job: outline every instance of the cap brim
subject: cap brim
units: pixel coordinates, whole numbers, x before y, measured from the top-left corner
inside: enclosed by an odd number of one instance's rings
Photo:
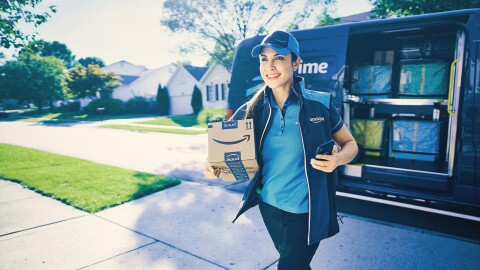
[[[253,48],[251,53],[252,57],[257,57],[260,55],[261,51],[264,47],[267,47],[272,49],[276,51],[278,54],[285,55],[291,52],[292,51],[287,48],[280,48],[275,46],[275,45],[267,43],[263,44],[260,44],[256,46]]]

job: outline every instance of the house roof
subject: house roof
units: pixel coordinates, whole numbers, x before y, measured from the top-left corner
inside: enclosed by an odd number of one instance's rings
[[[369,12],[365,12],[351,15],[350,16],[346,16],[341,18],[341,23],[350,23],[364,21],[368,21],[373,19],[371,18],[375,16],[370,10]]]
[[[207,67],[199,67],[188,65],[184,65],[183,67],[198,81],[202,80],[201,79],[208,69]]]
[[[123,85],[127,85],[138,79],[140,76],[123,75],[117,75],[121,78],[120,81]]]

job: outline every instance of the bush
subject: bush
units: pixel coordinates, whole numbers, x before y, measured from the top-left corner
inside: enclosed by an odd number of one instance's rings
[[[68,101],[57,107],[52,107],[49,111],[53,113],[76,112],[80,111],[81,108],[80,103],[79,101]]]
[[[226,119],[226,110],[222,108],[205,108],[197,115],[197,120],[199,124],[206,124],[212,122],[216,122],[225,121]]]
[[[152,102],[143,97],[138,96],[130,99],[125,103],[125,111],[128,113],[137,113],[144,114],[151,113],[152,111],[153,104],[151,104]]]
[[[122,100],[116,99],[98,99],[89,103],[86,108],[87,113],[92,114],[120,114],[124,112],[125,108],[124,102]],[[106,109],[103,112],[96,109],[101,108],[102,108]]]

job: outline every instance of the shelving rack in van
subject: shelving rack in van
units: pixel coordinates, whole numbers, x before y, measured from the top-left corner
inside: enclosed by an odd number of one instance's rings
[[[386,189],[396,186],[439,192],[448,192],[451,184],[449,180],[453,173],[455,145],[449,142],[455,141],[457,132],[457,119],[452,111],[458,111],[459,90],[464,56],[465,40],[464,30],[456,24],[435,24],[429,25],[425,24],[420,27],[391,29],[371,32],[365,29],[352,30],[349,39],[346,64],[347,70],[345,78],[344,119],[355,137],[365,151],[365,156],[356,164],[347,165],[342,169],[349,186],[356,185],[355,178],[373,183]],[[363,134],[369,134],[368,128],[378,129],[379,120],[383,127],[368,142]]]

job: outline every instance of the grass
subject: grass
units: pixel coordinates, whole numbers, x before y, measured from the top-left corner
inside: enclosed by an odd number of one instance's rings
[[[89,161],[7,144],[0,144],[0,178],[7,179],[20,183],[40,193],[51,197],[85,211],[92,213],[139,198],[181,183],[178,179],[130,170],[115,167],[96,163]]]
[[[199,123],[197,119],[197,115],[177,115],[179,116],[164,117],[160,117],[155,119],[139,122],[138,123],[142,124],[159,125],[172,126],[193,127],[202,127],[206,128],[207,127],[206,123]]]
[[[108,115],[101,115],[89,114],[82,112],[72,112],[54,113],[49,112],[41,114],[31,114],[29,113],[25,115],[20,114],[19,116],[10,117],[5,121],[19,121],[39,123],[48,124],[52,124],[73,123],[83,121],[99,121],[115,119],[122,119],[142,117],[152,116],[151,115],[139,114],[130,114]]]
[[[207,133],[207,130],[197,130],[174,128],[168,129],[170,128],[150,127],[139,126],[120,124],[109,124],[105,125],[100,126],[106,128],[120,129],[134,131],[155,132],[168,133],[179,134],[190,135],[203,134]]]

